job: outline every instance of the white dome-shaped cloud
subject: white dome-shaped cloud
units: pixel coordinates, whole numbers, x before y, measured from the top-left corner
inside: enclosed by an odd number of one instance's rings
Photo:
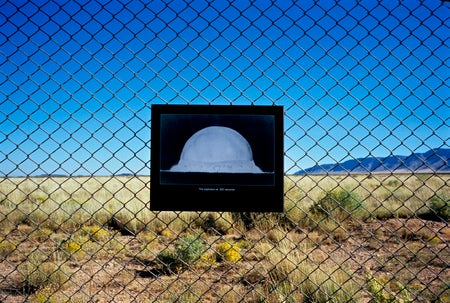
[[[181,172],[217,172],[240,173],[262,173],[261,169],[255,165],[251,147],[246,139],[236,131],[228,127],[216,126],[211,126],[200,130],[190,137],[185,144],[182,151],[179,163],[171,168],[170,171]]]

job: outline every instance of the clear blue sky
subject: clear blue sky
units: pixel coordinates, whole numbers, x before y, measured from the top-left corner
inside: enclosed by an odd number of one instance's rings
[[[138,1],[127,1],[126,6],[114,0],[103,6],[93,1],[14,1],[0,3],[0,175],[85,174],[150,173],[150,105],[163,103],[284,105],[285,109],[285,170],[291,172],[321,163],[331,163],[358,157],[424,152],[432,148],[449,147],[449,27],[450,3],[438,1],[257,1],[202,1],[151,1],[146,5]]]

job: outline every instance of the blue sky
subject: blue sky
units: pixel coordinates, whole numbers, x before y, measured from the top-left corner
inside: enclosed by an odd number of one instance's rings
[[[0,175],[79,174],[105,175],[123,173],[150,174],[150,104],[226,104],[283,105],[285,109],[285,171],[291,172],[318,164],[331,163],[359,157],[425,152],[431,148],[449,147],[450,121],[449,96],[449,2],[431,1],[227,1],[130,1],[124,2],[112,1],[104,6],[95,1],[14,1],[0,3]]]

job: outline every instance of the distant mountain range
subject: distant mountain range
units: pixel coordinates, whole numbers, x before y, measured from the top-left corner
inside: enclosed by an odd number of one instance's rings
[[[439,148],[441,149],[433,149],[424,153],[414,153],[408,156],[398,156],[394,155],[386,157],[369,157],[349,160],[341,163],[318,165],[297,172],[294,174],[345,174],[352,173],[356,174],[363,173],[384,173],[388,172],[405,173],[409,173],[413,172],[418,173],[429,173],[433,172],[440,173],[450,173],[450,149]]]

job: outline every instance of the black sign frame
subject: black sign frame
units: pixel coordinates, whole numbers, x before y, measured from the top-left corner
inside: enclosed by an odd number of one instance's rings
[[[283,186],[284,181],[283,154],[283,106],[234,106],[212,105],[151,105],[151,184],[150,209],[154,211],[215,211],[246,212],[283,212],[283,201],[284,197]],[[205,162],[212,159],[207,150],[210,144],[216,149],[232,150],[227,155],[229,161]],[[245,150],[246,141],[251,149],[251,153]],[[202,170],[198,169],[197,161],[201,160]]]

